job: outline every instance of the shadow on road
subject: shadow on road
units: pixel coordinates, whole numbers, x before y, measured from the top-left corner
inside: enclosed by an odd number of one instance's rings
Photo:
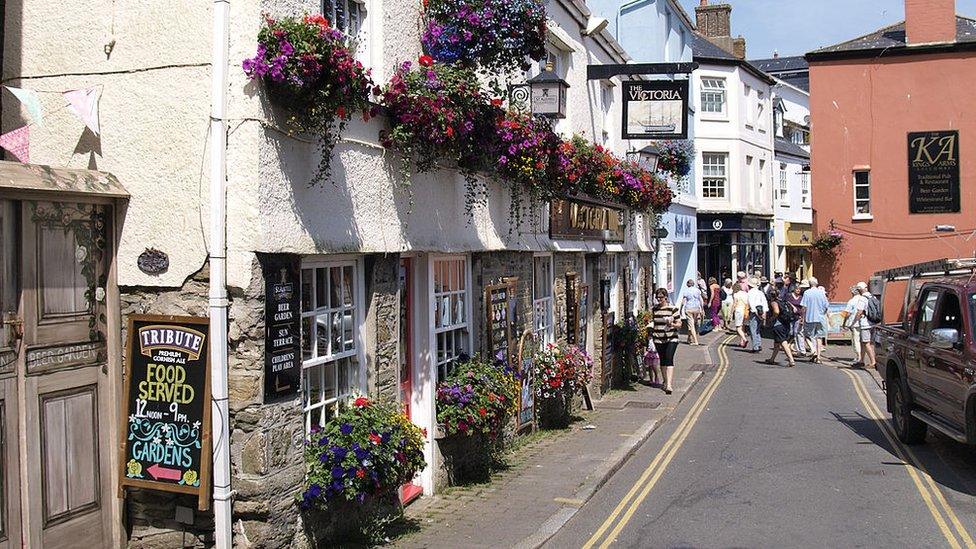
[[[976,451],[939,434],[930,432],[924,445],[910,446],[911,450],[922,464],[936,483],[951,490],[976,497],[976,467],[974,467]],[[834,419],[862,438],[887,451],[893,457],[892,461],[881,464],[907,466],[897,455],[888,440],[882,432],[877,422],[859,412],[845,413],[830,412]]]

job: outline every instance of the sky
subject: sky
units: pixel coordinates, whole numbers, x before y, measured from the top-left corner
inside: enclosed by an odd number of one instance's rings
[[[724,2],[732,5],[732,36],[741,35],[746,38],[747,58],[754,59],[771,57],[776,49],[781,56],[800,55],[818,48],[845,41],[871,32],[904,19],[904,0],[709,0],[713,4]],[[956,13],[976,18],[976,0],[956,0]],[[679,0],[694,21],[694,8],[699,4],[699,0]]]

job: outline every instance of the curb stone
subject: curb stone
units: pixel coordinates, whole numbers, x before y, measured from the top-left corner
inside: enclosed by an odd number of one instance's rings
[[[672,417],[674,412],[694,387],[704,376],[704,372],[698,371],[693,374],[691,378],[685,381],[680,391],[675,390],[679,397],[671,411],[663,417],[651,419],[644,423],[636,433],[630,437],[609,456],[598,471],[593,475],[591,480],[582,485],[574,494],[571,499],[582,502],[580,505],[564,505],[540,526],[536,533],[524,539],[514,546],[517,549],[535,549],[540,547],[556,534],[565,524],[569,522],[592,497],[624,464],[657,429],[663,422]],[[706,361],[711,359],[710,351],[712,343],[721,341],[721,337],[700,348]]]

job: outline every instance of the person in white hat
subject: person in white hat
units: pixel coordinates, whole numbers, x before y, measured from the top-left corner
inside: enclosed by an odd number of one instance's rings
[[[860,302],[865,300],[856,286],[852,286],[850,289],[852,296],[846,305],[844,313],[845,317],[844,321],[844,325],[850,333],[850,338],[854,357],[853,367],[858,367],[864,363],[861,360],[862,350],[860,330],[858,324],[855,320],[860,304],[860,309],[864,309],[864,304]]]
[[[854,317],[851,324],[861,344],[860,361],[854,367],[863,367],[874,369],[876,359],[874,346],[872,340],[873,326],[867,315],[867,310],[870,301],[873,297],[870,292],[866,283],[862,281],[857,283],[855,288],[859,294],[859,299]]]

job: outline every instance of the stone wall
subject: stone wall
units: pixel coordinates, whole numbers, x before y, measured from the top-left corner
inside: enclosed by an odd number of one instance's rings
[[[368,392],[372,397],[395,402],[398,398],[399,368],[399,254],[375,254],[366,256],[365,267],[366,293],[367,299],[365,346],[371,352],[366,352]]]
[[[299,490],[304,472],[302,453],[303,428],[300,396],[271,403],[263,403],[264,281],[259,264],[256,260],[252,266],[251,283],[245,290],[230,288],[228,360],[232,482],[236,495],[233,506],[234,538],[235,546],[285,547],[303,543],[302,537],[294,535],[300,530],[294,497]],[[213,544],[213,513],[196,511],[196,498],[153,491],[129,490],[125,505],[126,527],[129,534],[129,546],[139,548],[208,547]],[[121,287],[121,310],[124,322],[130,314],[153,314],[207,316],[209,268],[206,264],[178,289],[135,287]],[[193,525],[183,525],[175,521],[176,504],[194,509]]]
[[[532,328],[533,253],[529,252],[489,252],[472,254],[472,312],[471,327],[474,337],[474,352],[480,352],[485,349],[485,340],[486,336],[484,292],[485,286],[500,283],[504,277],[518,277],[517,287],[518,305],[517,317],[513,337],[515,347],[524,330]]]

